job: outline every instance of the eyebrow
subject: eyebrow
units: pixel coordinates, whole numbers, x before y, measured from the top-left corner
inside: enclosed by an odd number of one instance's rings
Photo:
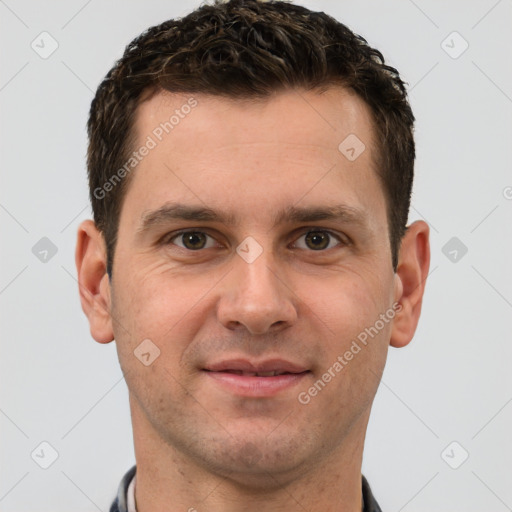
[[[168,202],[158,209],[143,212],[137,234],[141,234],[148,231],[157,226],[165,224],[175,220],[202,222],[215,222],[230,226],[238,226],[239,222],[233,213],[217,211],[207,207],[182,204],[177,202]],[[356,225],[363,227],[367,226],[367,214],[362,210],[349,205],[340,204],[329,206],[310,206],[304,207],[290,206],[278,211],[273,217],[273,227],[280,224],[287,223],[312,222],[323,220],[337,221]]]

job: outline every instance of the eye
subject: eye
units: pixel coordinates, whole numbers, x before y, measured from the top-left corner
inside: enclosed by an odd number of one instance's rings
[[[165,239],[165,243],[172,243],[184,249],[195,251],[198,250],[210,248],[215,246],[215,243],[208,245],[206,243],[208,238],[214,241],[213,237],[201,231],[192,231],[183,231],[174,235],[166,240]],[[173,242],[175,239],[179,240],[183,245]]]
[[[330,249],[339,244],[344,244],[340,237],[329,231],[317,229],[311,230],[303,234],[299,239],[305,237],[305,242],[306,246],[298,247],[301,249],[311,249],[315,251],[321,251],[326,249]],[[331,243],[335,238],[339,243],[332,246]],[[296,245],[297,243],[293,244]]]
[[[175,233],[170,236],[163,239],[162,243],[175,245],[183,249],[191,251],[198,251],[215,247],[216,243],[215,239],[203,231],[191,230]],[[304,238],[304,243],[295,242],[292,246],[302,249],[317,251],[323,251],[334,248],[338,245],[345,245],[349,242],[342,240],[341,237],[329,231],[321,229],[312,229],[302,234],[297,240]]]

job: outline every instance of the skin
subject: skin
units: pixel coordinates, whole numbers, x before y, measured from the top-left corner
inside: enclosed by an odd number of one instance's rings
[[[122,208],[111,283],[107,277],[104,239],[91,220],[83,221],[78,230],[76,261],[83,309],[89,320],[92,337],[99,343],[115,342],[129,391],[137,467],[136,498],[138,511],[274,511],[291,510],[360,512],[361,508],[361,469],[364,441],[371,407],[384,368],[389,346],[402,347],[410,343],[418,322],[430,258],[428,226],[422,221],[412,222],[403,238],[397,272],[393,272],[384,190],[375,170],[372,117],[363,100],[338,86],[324,91],[284,91],[264,101],[251,102],[194,94],[198,104],[140,163],[133,173]],[[202,370],[207,364],[234,356],[258,361],[280,357],[312,370],[296,385],[268,398],[240,397],[221,387]],[[165,220],[140,233],[141,217],[172,200],[232,213],[239,224],[186,220]],[[400,310],[307,405],[299,402],[298,394],[309,389],[350,347],[354,339],[398,302]],[[154,128],[188,100],[189,95],[159,93],[139,106],[135,126],[141,145]],[[340,204],[360,213],[360,223],[346,219],[274,224],[273,213],[289,206],[323,206]],[[355,161],[349,161],[337,147],[351,132],[364,142],[366,149]],[[161,354],[147,367],[133,353],[143,339],[151,339]],[[255,239],[264,252],[249,264],[235,250],[248,235]],[[178,230],[191,228],[209,235],[194,241],[199,250],[189,249],[182,237],[170,238]],[[308,231],[320,231],[320,241],[307,238]]]

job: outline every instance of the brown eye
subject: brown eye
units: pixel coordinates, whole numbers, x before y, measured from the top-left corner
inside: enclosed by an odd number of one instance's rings
[[[328,231],[322,230],[312,230],[308,232],[303,234],[299,239],[304,237],[305,242],[305,246],[300,247],[298,248],[304,249],[308,249],[316,251],[320,251],[340,245],[341,241],[339,237]],[[339,242],[332,245],[333,240]]]
[[[168,243],[172,243],[181,247],[188,250],[195,251],[211,247],[215,245],[206,246],[207,240],[209,238],[214,239],[202,231],[186,231],[177,234],[168,240]],[[181,245],[173,240],[181,241]]]
[[[312,249],[316,250],[321,249],[325,249],[329,244],[329,235],[321,232],[311,232],[306,235],[306,242]]]

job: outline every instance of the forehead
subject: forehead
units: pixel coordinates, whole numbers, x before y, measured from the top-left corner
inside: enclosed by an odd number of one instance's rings
[[[133,173],[126,200],[135,200],[135,206],[140,210],[154,209],[171,200],[187,198],[197,204],[201,202],[212,208],[230,205],[234,210],[253,207],[257,199],[261,207],[276,208],[278,198],[283,208],[297,202],[306,194],[312,203],[337,194],[339,189],[350,206],[360,208],[365,202],[382,204],[384,195],[375,171],[373,121],[369,107],[354,93],[339,86],[322,91],[286,90],[262,99],[235,99],[209,95],[161,92],[142,102],[137,109],[135,125],[136,147],[151,146],[137,165]]]
[[[160,91],[141,101],[136,112],[134,130],[140,141],[150,133],[158,142],[171,143],[171,138],[178,144],[190,141],[188,137],[192,128],[195,136],[202,139],[206,136],[208,146],[217,147],[228,138],[233,144],[249,142],[253,139],[262,142],[266,139],[270,142],[293,143],[309,141],[311,145],[337,150],[337,143],[333,149],[333,142],[340,141],[348,134],[356,134],[369,147],[373,147],[374,142],[372,114],[367,104],[353,91],[339,86],[334,86],[321,90],[288,89],[277,91],[266,97],[234,98],[201,93],[191,94]],[[192,121],[184,122],[189,117]]]

